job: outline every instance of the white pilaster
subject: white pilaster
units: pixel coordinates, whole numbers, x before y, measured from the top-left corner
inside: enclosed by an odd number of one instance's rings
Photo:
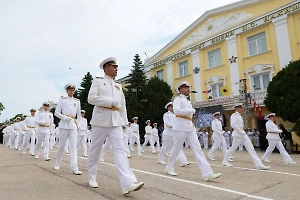
[[[231,95],[238,95],[239,93],[239,84],[238,84],[240,79],[239,72],[238,61],[236,58],[236,62],[230,63],[230,62],[228,59],[227,62],[229,62],[230,79],[231,91],[230,90]],[[228,51],[228,56],[231,57],[233,56],[238,57],[236,45],[236,36],[231,36],[233,37],[226,38],[227,45]]]
[[[276,37],[279,61],[280,63],[280,69],[282,69],[292,60],[290,44],[288,32],[287,21],[287,15],[283,15],[272,20],[273,23],[275,28]]]
[[[198,73],[194,73],[193,71],[193,76],[194,84],[192,86],[192,90],[198,91],[195,94],[195,98],[194,100],[195,102],[203,100],[202,99],[201,82],[201,77],[200,72],[201,70],[200,65],[200,61],[199,50],[198,50],[191,52],[192,60],[192,69],[196,69],[194,68],[197,67],[200,69]]]
[[[166,69],[167,73],[167,82],[170,86],[172,90],[173,88],[173,72],[172,67],[173,69],[172,61],[168,62],[166,64],[167,71]]]

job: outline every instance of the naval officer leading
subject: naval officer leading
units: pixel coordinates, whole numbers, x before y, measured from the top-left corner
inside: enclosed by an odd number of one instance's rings
[[[138,183],[134,174],[130,168],[127,156],[124,150],[123,133],[122,127],[125,128],[128,123],[125,98],[122,90],[122,86],[113,80],[117,76],[118,66],[114,57],[103,60],[100,64],[100,68],[103,69],[105,74],[103,78],[98,78],[94,79],[89,92],[88,98],[88,102],[94,106],[92,117],[90,123],[92,126],[92,140],[90,149],[87,160],[89,185],[95,188],[99,186],[96,181],[97,169],[101,148],[106,138],[108,137],[113,147],[114,160],[118,171],[118,174],[123,194],[128,194],[134,191],[140,190],[144,184],[143,182]]]

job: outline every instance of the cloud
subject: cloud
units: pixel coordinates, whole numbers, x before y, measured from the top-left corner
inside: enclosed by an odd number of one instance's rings
[[[93,0],[82,0],[78,1],[70,0],[41,0],[21,1],[11,0],[0,2],[0,24],[1,28],[0,39],[1,99],[6,108],[0,116],[0,121],[13,117],[16,113],[27,113],[30,107],[38,108],[43,101],[48,100],[57,101],[64,92],[63,88],[66,83],[71,82],[79,85],[82,78],[88,71],[93,75],[102,76],[103,72],[98,68],[99,63],[107,57],[115,56],[120,66],[118,78],[126,76],[130,71],[134,55],[138,53],[143,61],[146,57],[145,51],[149,57],[153,55],[207,10],[236,1],[234,0],[189,0],[185,1],[179,0],[109,0],[105,1]]]

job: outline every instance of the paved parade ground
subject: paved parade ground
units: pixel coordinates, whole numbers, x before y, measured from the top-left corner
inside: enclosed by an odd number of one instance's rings
[[[215,155],[216,161],[209,161],[215,173],[221,172],[222,176],[220,178],[210,182],[203,181],[198,168],[193,157],[191,149],[183,149],[188,159],[193,164],[181,168],[179,162],[175,162],[175,172],[179,175],[175,177],[171,177],[164,172],[165,165],[161,165],[157,163],[157,154],[153,154],[149,152],[145,152],[142,157],[137,157],[133,151],[133,156],[130,160],[130,165],[139,181],[145,182],[145,186],[140,191],[131,193],[129,196],[123,196],[117,176],[117,171],[113,164],[112,151],[111,149],[105,157],[105,162],[99,163],[97,181],[100,188],[93,189],[88,186],[87,175],[86,158],[81,157],[80,150],[78,158],[79,168],[83,173],[80,177],[69,173],[69,155],[64,155],[60,170],[54,170],[56,151],[56,147],[50,154],[51,161],[44,161],[42,158],[36,159],[28,154],[23,154],[19,151],[0,145],[0,165],[1,169],[0,176],[0,199],[7,200],[44,199],[51,200],[102,199],[132,199],[155,200],[160,199],[164,200],[197,199],[300,199],[300,155],[295,154],[291,154],[292,159],[298,163],[291,165],[284,164],[279,154],[273,153],[270,158],[271,163],[263,163],[271,166],[270,170],[265,171],[261,171],[254,169],[254,165],[246,151],[237,151],[233,154],[234,158],[233,167],[227,167],[221,166],[221,160],[223,157],[221,150],[217,151]],[[257,150],[259,157],[263,156],[261,151]],[[206,156],[208,150],[203,150]]]

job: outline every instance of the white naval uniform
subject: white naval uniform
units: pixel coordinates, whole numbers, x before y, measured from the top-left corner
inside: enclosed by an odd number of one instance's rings
[[[29,115],[31,116],[26,117],[25,122],[27,128],[25,133],[25,137],[22,149],[23,149],[23,153],[25,153],[28,145],[29,144],[29,140],[31,140],[30,147],[30,154],[33,155],[34,155],[35,140],[36,136],[36,129],[35,116]]]
[[[174,135],[173,130],[172,130],[175,117],[175,115],[173,112],[169,111],[165,113],[164,112],[163,119],[164,123],[163,138],[163,142],[162,147],[159,153],[158,158],[158,162],[160,163],[164,163],[164,156],[172,147],[174,143]],[[183,148],[181,148],[177,156],[176,160],[180,160],[179,161],[181,165],[182,166],[186,165],[188,162],[186,157],[182,149]]]
[[[128,143],[129,133],[127,131],[128,126],[125,126],[127,127],[123,129],[123,136],[124,146],[124,150],[126,153],[127,157],[131,157]]]
[[[145,140],[142,146],[142,152],[143,152],[145,147],[148,143],[149,141],[150,145],[150,149],[152,153],[156,153],[154,146],[153,139],[152,131],[152,127],[149,125],[148,124],[145,128],[145,134],[144,136]]]
[[[52,113],[48,111],[43,111],[39,113],[38,114],[35,119],[35,123],[37,124],[36,132],[37,130],[37,141],[35,157],[38,158],[39,156],[40,151],[42,148],[42,144],[43,142],[44,158],[47,159],[49,155],[49,144],[51,127],[53,126],[54,118]]]
[[[8,146],[10,146],[11,148],[15,147],[12,145],[14,145],[15,133],[14,128],[14,124],[11,124],[9,127],[8,132],[9,130],[9,133],[10,137],[9,135]]]
[[[69,97],[61,97],[61,98],[58,103],[55,112],[55,116],[57,116],[60,120],[58,127],[59,127],[59,143],[57,155],[56,160],[56,166],[60,167],[62,156],[66,142],[67,138],[69,140],[70,150],[70,168],[71,172],[75,172],[78,171],[77,154],[77,133],[78,127],[77,122],[75,119],[77,115],[77,120],[81,118],[81,109],[80,100],[72,97],[67,96]]]
[[[223,135],[224,136],[227,149],[230,148],[230,131],[225,131]]]
[[[174,120],[173,128],[174,138],[174,143],[169,156],[166,168],[169,171],[174,172],[174,162],[178,154],[182,148],[183,143],[187,139],[188,143],[193,151],[194,152],[194,156],[203,177],[208,176],[213,174],[213,170],[207,161],[202,151],[199,143],[197,138],[196,131],[195,127],[191,120],[183,118],[184,117],[192,119],[193,114],[195,113],[195,109],[192,106],[190,102],[185,95],[180,94],[180,96],[175,97],[173,104],[174,114],[177,116]]]
[[[55,147],[58,147],[59,141],[59,127],[56,127],[55,130]]]
[[[220,120],[216,118],[212,121],[212,125],[213,137],[214,141],[213,145],[208,153],[208,157],[211,158],[215,157],[214,156],[214,152],[220,147],[224,154],[225,155],[227,148],[225,138],[223,136],[224,132],[222,128],[222,124]]]
[[[159,139],[158,130],[157,128],[153,127],[152,131],[153,139],[153,144],[157,143],[156,144],[156,151],[159,152],[160,150],[160,143]]]
[[[230,120],[231,126],[233,129],[232,135],[233,137],[233,141],[232,145],[228,150],[223,160],[223,164],[228,164],[228,162],[232,154],[237,148],[240,144],[243,144],[250,155],[256,167],[258,167],[263,166],[261,161],[258,157],[250,140],[246,133],[243,129],[244,123],[243,124],[243,119],[240,113],[238,112],[236,112],[232,114]]]
[[[14,135],[15,135],[13,143],[14,144],[13,149],[14,147],[17,151],[19,144],[19,139],[21,132],[21,122],[15,122],[13,125],[14,131]]]
[[[27,129],[27,127],[25,123],[25,120],[24,120],[20,122],[21,126],[21,130],[20,132],[18,146],[19,146],[19,150],[22,150],[23,145],[25,137],[25,133]]]
[[[106,75],[102,78],[98,78],[94,79],[89,92],[88,99],[88,103],[94,105],[92,118],[90,123],[92,126],[92,140],[90,150],[88,154],[87,164],[88,170],[88,176],[89,180],[96,181],[97,169],[101,148],[106,138],[109,138],[113,148],[114,160],[117,169],[120,182],[122,188],[123,188],[138,181],[129,166],[129,162],[126,154],[124,150],[124,146],[122,126],[126,126],[128,123],[125,99],[121,85],[116,83],[111,77]],[[118,101],[118,104],[114,107],[111,106]]]
[[[266,129],[268,133],[266,137],[266,138],[268,141],[269,145],[264,154],[262,158],[264,160],[268,160],[269,157],[271,153],[272,153],[276,146],[280,153],[284,161],[284,162],[289,163],[287,162],[292,162],[292,159],[287,152],[284,147],[281,141],[281,139],[279,135],[279,133],[282,133],[282,130],[278,129],[277,125],[271,120],[268,120],[266,123]]]
[[[83,150],[83,155],[86,156],[87,156],[87,120],[86,118],[82,118],[79,120],[77,120],[78,126],[79,127],[77,139],[77,150],[78,150],[80,145],[82,146]]]
[[[203,139],[204,149],[208,149],[208,137],[209,133],[206,131],[204,132],[203,133]]]
[[[136,142],[137,144],[137,155],[141,155],[141,150],[142,152],[140,142],[139,129],[139,125],[135,123],[131,123],[130,127],[127,127],[130,129],[128,130],[131,134],[130,135],[130,143],[129,148],[132,152],[133,151],[133,147]]]

